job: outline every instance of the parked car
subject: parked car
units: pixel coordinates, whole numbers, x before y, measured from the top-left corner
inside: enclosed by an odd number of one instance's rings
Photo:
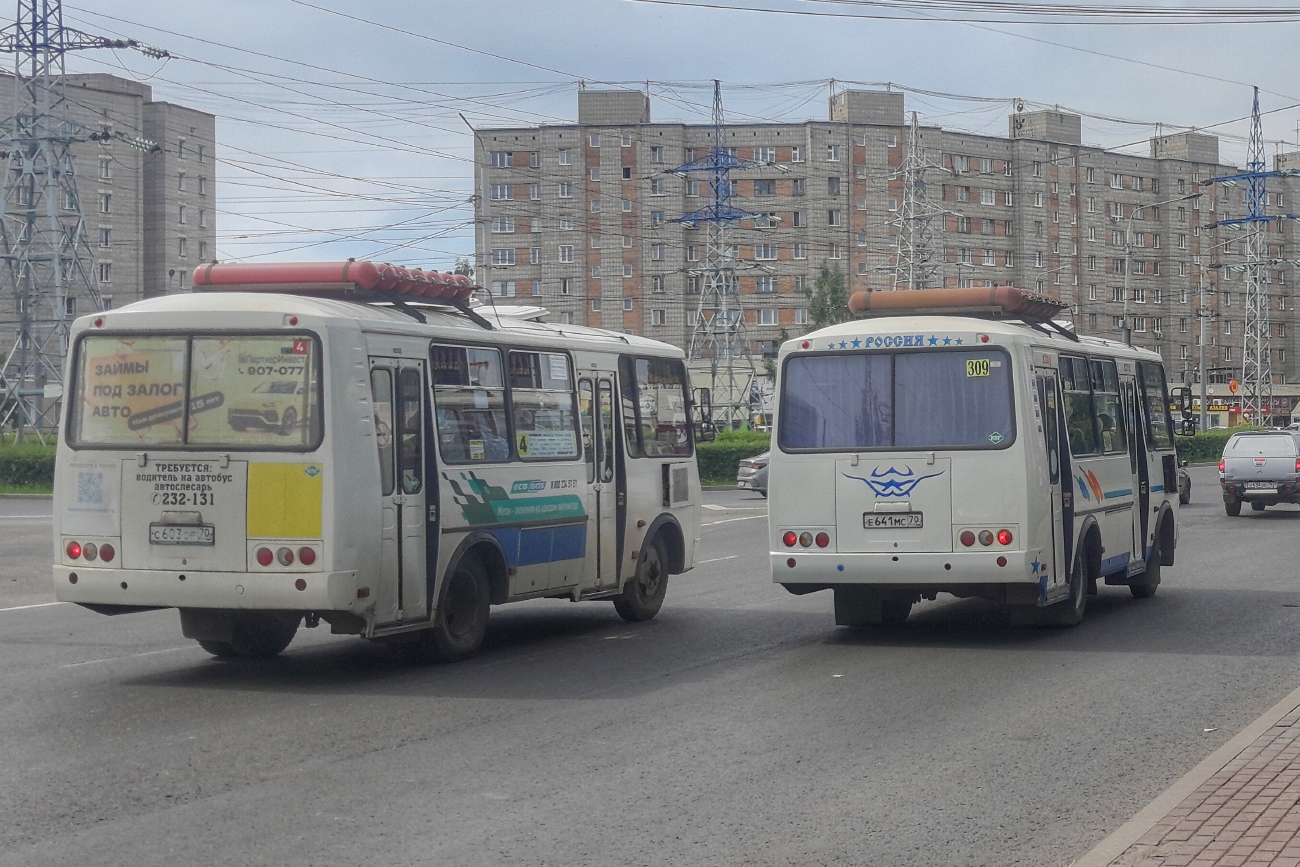
[[[1184,466],[1179,466],[1177,471],[1178,483],[1178,497],[1180,505],[1185,505],[1191,502],[1191,480],[1190,475]]]
[[[1219,466],[1219,473],[1226,513],[1230,516],[1240,515],[1242,502],[1249,502],[1252,510],[1261,511],[1271,504],[1300,502],[1300,435],[1286,431],[1242,431],[1232,435],[1225,447]]]
[[[737,477],[737,487],[742,490],[752,490],[766,497],[768,490],[768,467],[770,452],[765,452],[750,458],[742,459],[739,463]]]

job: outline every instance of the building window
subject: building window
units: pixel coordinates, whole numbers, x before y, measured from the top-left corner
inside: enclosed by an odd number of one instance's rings
[[[656,243],[651,245],[651,259],[657,261],[663,261],[665,257],[665,245],[662,243]]]
[[[982,264],[988,266],[996,265],[996,255],[994,250],[990,249],[984,249],[982,255]]]
[[[827,177],[827,194],[831,196],[838,196],[840,193],[841,185],[841,181],[839,177]]]
[[[762,294],[769,294],[778,292],[778,278],[775,276],[760,276],[755,279],[755,292]]]
[[[178,205],[178,224],[186,224],[187,220],[186,205],[182,203]]]
[[[959,202],[969,202],[970,187],[959,186],[955,188],[955,200]]]
[[[572,278],[561,278],[559,286],[559,294],[566,295],[572,294]]]
[[[806,182],[804,178],[795,178],[792,182],[792,195],[797,196],[801,196],[805,195],[806,187]]]
[[[515,221],[513,217],[498,217],[493,219],[491,230],[492,233],[514,233],[515,229]]]
[[[540,247],[531,247],[529,259],[531,264],[541,264],[542,258],[542,251]]]
[[[761,261],[770,260],[774,260],[778,259],[777,244],[755,244],[754,251],[755,260]]]
[[[491,186],[490,193],[490,198],[494,200],[509,200],[513,199],[513,189],[512,185],[504,184],[496,184]]]
[[[986,205],[992,205],[996,204],[996,191],[992,189],[980,189],[980,203]]]
[[[491,286],[491,294],[496,297],[516,297],[516,282],[512,280],[506,281],[492,281]]]
[[[179,258],[187,258],[187,239],[183,237],[178,238],[177,254]]]
[[[185,160],[187,155],[186,146],[186,139],[182,137],[183,138],[178,138],[177,145],[177,153],[178,159]]]
[[[665,214],[661,211],[656,211],[651,213],[651,223],[652,227],[663,227],[665,220]]]
[[[112,195],[109,193],[102,193],[100,196],[100,213],[111,213],[111,207]]]
[[[662,309],[651,309],[651,326],[664,326],[666,323],[666,310]]]
[[[754,160],[759,162],[774,163],[776,160],[775,148],[769,147],[756,147],[754,150]]]
[[[103,262],[98,264],[98,282],[102,284],[107,284],[112,282],[112,263]]]
[[[828,226],[839,226],[843,225],[841,215],[841,211],[836,209],[828,210]]]
[[[805,243],[800,243],[796,242],[793,246],[793,258],[797,260],[802,260],[807,258],[808,245]]]
[[[207,242],[205,241],[199,241],[198,246],[198,258],[202,261],[206,261],[208,257]]]
[[[805,308],[796,308],[794,311],[794,324],[799,325],[804,325],[808,324],[808,310]]]
[[[661,196],[665,194],[665,185],[663,179],[652,179],[650,183],[650,195]]]
[[[491,251],[491,264],[497,266],[510,266],[516,264],[515,257],[515,250],[512,248],[496,248]]]
[[[632,147],[632,138],[630,134],[624,133],[621,137],[621,147]]]
[[[596,133],[591,133],[588,137],[588,146],[594,148],[600,147],[600,136]]]
[[[776,194],[776,184],[775,180],[768,179],[766,180],[754,180],[754,196],[772,196]]]
[[[102,248],[110,248],[112,244],[111,238],[112,234],[112,228],[100,228],[100,241],[99,246]]]
[[[836,162],[840,161],[841,150],[839,145],[831,144],[826,145],[826,161],[832,162]]]
[[[655,293],[663,293],[665,290],[665,279],[663,275],[653,275],[651,278],[651,290]]]
[[[529,198],[534,201],[541,200],[541,183],[533,183],[529,185]]]
[[[574,263],[574,247],[571,245],[560,245],[558,249],[559,253],[559,263]]]
[[[838,260],[842,257],[840,244],[836,243],[832,243],[828,245],[828,258]]]
[[[558,164],[561,165],[571,165],[570,149],[565,148],[557,150]]]
[[[759,325],[778,325],[778,310],[773,308],[763,308],[756,311],[756,323]]]
[[[111,179],[112,175],[111,170],[111,160],[107,158],[101,158],[99,162],[99,179]]]
[[[804,162],[804,152],[802,147],[798,146],[794,146],[791,150],[791,163],[799,163]]]
[[[590,212],[601,212],[601,201],[598,197],[590,201]]]

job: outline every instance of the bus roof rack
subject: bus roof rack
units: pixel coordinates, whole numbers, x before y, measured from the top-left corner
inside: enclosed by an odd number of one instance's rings
[[[362,260],[349,259],[341,262],[211,263],[193,271],[193,285],[196,290],[211,291],[273,292],[321,297],[337,297],[355,301],[387,303],[422,322],[425,318],[405,302],[444,304],[460,311],[481,327],[491,329],[491,324],[469,306],[470,297],[477,287],[469,276],[430,271]]]
[[[874,317],[912,315],[956,315],[1014,319],[1033,324],[1051,325],[1055,316],[1068,306],[1048,297],[1009,285],[989,288],[956,288],[884,291],[863,290],[853,293],[848,302],[849,309],[856,317]]]

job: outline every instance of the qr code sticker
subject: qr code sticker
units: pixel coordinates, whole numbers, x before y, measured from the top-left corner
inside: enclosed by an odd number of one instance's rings
[[[100,472],[93,472],[79,471],[77,475],[77,502],[81,504],[103,504],[103,486],[104,474]]]

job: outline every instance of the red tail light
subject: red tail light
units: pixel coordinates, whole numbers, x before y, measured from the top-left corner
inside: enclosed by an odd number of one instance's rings
[[[1003,546],[1011,545],[1012,539],[1012,533],[1006,529],[1002,529],[998,531],[996,538],[999,544]]]
[[[815,538],[815,544],[821,548],[825,548],[829,545],[830,539],[829,535],[825,532],[819,532]]]
[[[274,559],[274,555],[269,548],[261,547],[256,550],[255,557],[258,564],[264,567],[271,565]]]
[[[113,560],[115,556],[115,549],[111,544],[105,543],[99,547],[99,555],[104,562],[109,562]]]
[[[80,558],[82,553],[82,547],[80,543],[75,541],[67,543],[66,550],[68,558],[74,560]]]
[[[976,536],[971,530],[964,530],[959,537],[961,544],[967,547],[970,547],[974,545],[976,541]]]
[[[298,558],[301,563],[306,566],[312,566],[316,559],[316,554],[313,548],[307,547],[301,547],[298,552]]]
[[[783,544],[787,547],[793,547],[796,543],[798,539],[797,534],[792,531],[786,531],[782,537]]]
[[[1220,474],[1225,473],[1226,464],[1224,459],[1221,459],[1218,465],[1218,470]],[[1300,461],[1297,462],[1300,464]]]

